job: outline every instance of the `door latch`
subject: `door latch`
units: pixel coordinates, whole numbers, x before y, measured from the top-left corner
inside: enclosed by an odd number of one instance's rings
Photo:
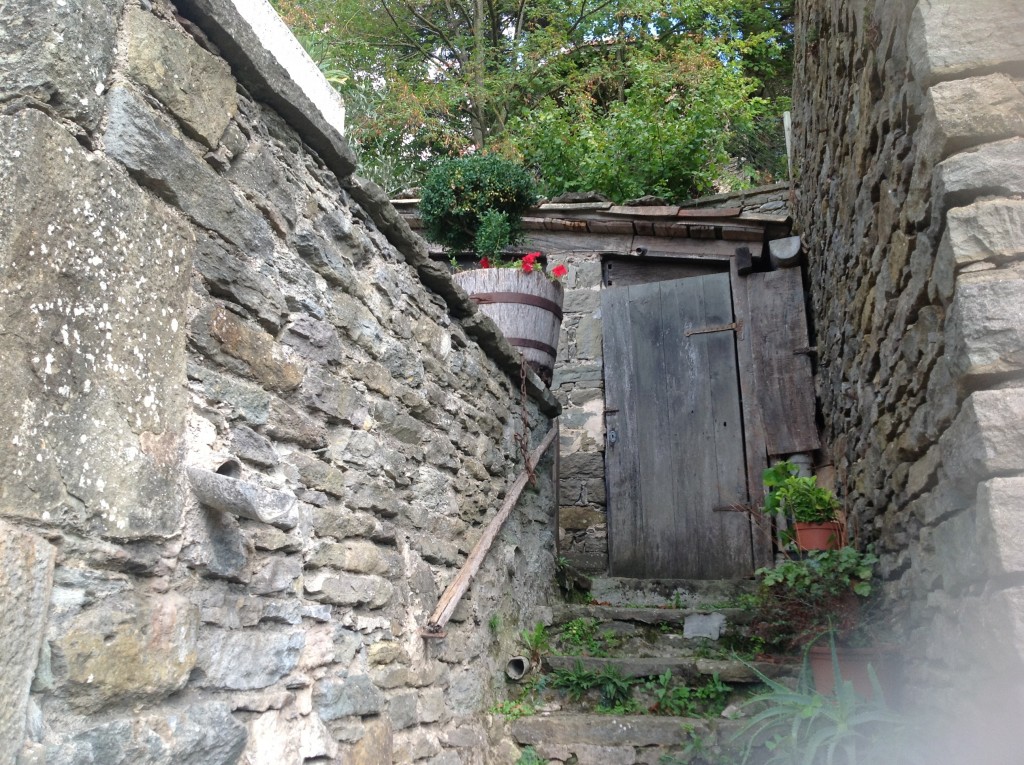
[[[608,432],[608,441],[610,445],[616,444],[618,440],[617,430],[613,429]]]

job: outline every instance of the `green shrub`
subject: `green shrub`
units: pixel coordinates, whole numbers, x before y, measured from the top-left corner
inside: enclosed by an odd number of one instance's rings
[[[475,155],[439,161],[429,172],[421,190],[420,211],[427,239],[459,252],[474,250],[478,256],[491,258],[521,239],[521,216],[536,200],[535,184],[528,172],[521,166],[495,155]]]

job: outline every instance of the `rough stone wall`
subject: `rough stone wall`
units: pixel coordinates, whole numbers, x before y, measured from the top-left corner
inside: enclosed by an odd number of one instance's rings
[[[418,634],[523,462],[512,440],[521,419],[518,371],[510,347],[430,258],[375,188],[350,176],[352,155],[280,77],[278,89],[231,3],[71,0],[57,4],[7,3],[0,11],[0,360],[5,374],[0,409],[0,590],[3,594],[0,764],[122,764],[451,763],[514,762],[518,755],[486,713],[520,631],[540,618],[554,577],[553,483],[545,460],[440,641]],[[558,404],[531,376],[525,410],[536,442],[550,426]]]
[[[906,645],[916,649],[905,657],[910,698],[962,712],[949,762],[1008,762],[1019,753],[986,748],[972,733],[975,727],[999,727],[1001,711],[1020,709],[1024,647],[1024,504],[1024,416],[1022,308],[1024,304],[1024,208],[1021,201],[1024,154],[1024,5],[997,0],[969,3],[930,0],[902,3],[801,0],[798,4],[798,42],[794,124],[798,186],[794,220],[809,253],[818,353],[818,392],[837,480],[860,542],[875,544],[881,553],[886,592]]]

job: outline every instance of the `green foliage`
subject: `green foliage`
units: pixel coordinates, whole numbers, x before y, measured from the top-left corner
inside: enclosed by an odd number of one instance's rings
[[[753,758],[764,765],[860,765],[871,762],[899,765],[910,761],[892,745],[905,723],[885,703],[881,688],[873,672],[870,676],[873,692],[872,700],[865,700],[856,693],[852,683],[837,676],[836,694],[826,697],[812,689],[806,664],[796,689],[791,689],[759,673],[768,690],[743,703],[742,709],[751,715],[735,739],[745,741],[743,764]],[[768,751],[768,760],[753,751],[756,742],[763,742]]]
[[[733,688],[722,682],[716,673],[702,685],[690,687],[684,684],[675,684],[671,671],[667,670],[656,679],[647,682],[646,689],[653,694],[655,702],[650,709],[653,714],[680,716],[695,716],[699,715],[714,716],[719,715],[725,707]]]
[[[572,701],[579,701],[585,693],[597,685],[597,674],[585,669],[581,661],[576,661],[573,669],[557,669],[553,674],[550,686],[565,690]]]
[[[571,78],[560,92],[544,97],[531,111],[508,120],[505,139],[542,178],[543,192],[549,195],[569,191],[598,191],[619,202],[648,193],[679,200],[710,192],[730,160],[726,145],[738,127],[750,125],[769,105],[752,96],[755,84],[735,69],[724,67],[712,48],[680,45],[669,51],[635,49],[626,61],[605,63],[607,70],[586,70],[581,83]],[[605,92],[614,85],[620,95],[610,100]]]
[[[598,624],[597,619],[587,618],[579,618],[570,621],[564,625],[559,636],[560,649],[567,655],[585,655],[595,657],[605,657],[609,655],[609,651],[618,646],[619,641],[611,631],[597,632]]]
[[[456,251],[474,250],[479,257],[494,257],[506,247],[516,242],[520,236],[520,221],[522,214],[535,202],[534,181],[521,166],[495,155],[477,155],[439,161],[430,171],[421,190],[420,210],[427,238]]]
[[[769,646],[779,647],[803,645],[826,631],[835,631],[844,638],[853,634],[867,617],[860,603],[872,594],[872,576],[879,559],[870,550],[862,553],[850,546],[836,550],[811,551],[802,559],[786,560],[774,567],[759,569],[755,574],[761,583],[758,612],[754,627]]]
[[[521,634],[522,640],[530,653],[531,662],[535,664],[540,660],[541,656],[550,650],[549,638],[547,629],[543,623],[537,623],[532,630],[524,630]]]
[[[798,477],[797,467],[788,461],[783,461],[765,470],[763,474],[763,482],[769,492],[765,499],[764,512],[771,515],[789,514],[798,522],[809,523],[825,523],[835,519],[840,506],[833,493],[828,489],[817,486],[816,477]]]
[[[500,714],[510,721],[535,714],[536,710],[531,703],[521,700],[506,700],[497,703],[488,710],[492,714]]]
[[[547,760],[539,756],[534,748],[530,746],[523,749],[520,756],[516,762],[516,765],[547,765]]]
[[[349,116],[349,138],[361,160],[362,169],[389,191],[415,184],[433,159],[497,147],[509,156],[528,157],[532,166],[544,168],[548,190],[582,189],[591,179],[616,197],[646,192],[681,194],[706,187],[722,172],[736,138],[750,135],[756,117],[780,115],[791,78],[793,0],[504,0],[466,4],[435,0],[274,0],[276,6],[344,96]]]
[[[612,665],[606,665],[602,671],[596,675],[596,683],[601,695],[601,702],[597,711],[608,711],[623,710],[630,708],[631,694],[636,681],[628,678],[624,678],[616,667]]]
[[[492,614],[488,621],[488,626],[492,636],[497,636],[501,629],[501,624],[502,624],[500,615],[496,614]]]

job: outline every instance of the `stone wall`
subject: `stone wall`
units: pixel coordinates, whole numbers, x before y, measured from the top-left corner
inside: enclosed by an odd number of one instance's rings
[[[559,405],[532,374],[523,405],[516,356],[373,186],[352,176],[353,158],[325,111],[264,46],[251,2],[72,0],[55,4],[7,3],[0,10],[0,360],[6,373],[0,405],[0,587],[6,612],[0,636],[5,704],[0,716],[0,764],[128,764],[445,763],[514,762],[518,754],[487,714],[520,631],[542,617],[554,575],[554,486],[545,460],[440,640],[418,634],[523,465],[513,441],[524,406],[535,444],[550,427]]]
[[[909,694],[917,703],[944,707],[961,713],[949,762],[1016,762],[1019,755],[999,736],[989,751],[974,732],[1003,723],[1000,713],[1020,708],[1024,646],[1024,504],[1024,416],[1022,308],[1024,304],[1024,207],[1020,200],[1024,154],[1024,5],[996,0],[968,4],[937,0],[903,3],[800,0],[798,7],[797,77],[793,112],[798,185],[794,222],[809,252],[818,353],[818,393],[837,481],[861,544],[874,543],[881,554],[885,588],[904,645],[916,649],[905,657]]]

